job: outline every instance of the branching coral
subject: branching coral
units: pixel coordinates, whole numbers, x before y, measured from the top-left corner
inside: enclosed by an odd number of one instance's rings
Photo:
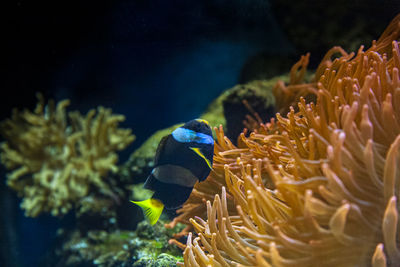
[[[298,90],[316,93],[316,103],[307,103],[303,97],[297,104],[298,110],[290,108],[287,116],[276,115],[276,119],[259,127],[246,138],[244,133],[239,137],[238,147],[233,146],[223,135],[222,129],[217,130],[218,142],[215,149],[214,170],[206,182],[196,185],[193,195],[181,210],[182,214],[173,222],[190,220],[198,236],[189,235],[184,254],[184,266],[396,266],[400,261],[398,219],[400,172],[398,168],[400,161],[400,50],[397,40],[400,35],[400,16],[396,16],[379,40],[366,51],[361,47],[356,55],[348,54],[337,48],[330,51],[315,73],[315,82],[301,86],[298,80],[294,86],[283,87],[296,98]],[[332,53],[338,51],[343,53],[341,57],[331,60]],[[223,192],[215,193],[221,187]]]
[[[99,107],[97,111],[92,109],[85,117],[78,112],[66,112],[69,100],[60,101],[57,105],[52,101],[45,107],[43,97],[39,95],[39,102],[34,112],[27,110],[22,111],[14,110],[11,118],[1,122],[0,130],[6,141],[1,144],[1,161],[9,169],[13,171],[8,174],[7,184],[16,191],[23,199],[21,206],[25,211],[27,216],[35,217],[42,212],[50,212],[54,215],[61,215],[67,213],[79,199],[87,195],[91,188],[97,188],[100,192],[111,193],[110,189],[104,179],[109,171],[113,172],[117,170],[116,163],[118,159],[116,151],[123,149],[135,139],[129,129],[117,129],[118,123],[124,120],[124,116],[112,114],[110,109]]]

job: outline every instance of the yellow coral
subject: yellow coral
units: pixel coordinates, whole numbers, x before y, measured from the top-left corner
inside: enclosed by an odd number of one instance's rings
[[[113,115],[110,109],[100,107],[96,110],[90,110],[85,117],[78,112],[66,112],[66,108],[69,104],[68,100],[61,101],[56,106],[53,100],[45,106],[43,97],[38,95],[39,101],[34,112],[27,110],[22,111],[14,110],[11,119],[7,119],[0,124],[0,130],[6,141],[1,144],[1,161],[8,169],[13,171],[8,174],[7,184],[16,191],[23,199],[21,205],[27,216],[35,217],[42,212],[49,212],[53,215],[61,215],[66,213],[83,197],[93,188],[104,193],[111,193],[110,188],[104,179],[109,171],[116,172],[117,168],[116,163],[118,159],[116,151],[123,149],[133,141],[134,137],[129,129],[117,129],[118,123],[124,120],[124,115]]]
[[[190,220],[199,237],[194,237],[190,232],[184,253],[185,266],[387,266],[396,266],[400,262],[399,235],[398,227],[400,171],[398,167],[400,162],[400,46],[396,40],[400,35],[400,16],[397,16],[379,40],[365,52],[361,47],[356,56],[342,53],[342,57],[330,61],[331,51],[316,72],[315,82],[299,87],[297,81],[291,89],[317,93],[317,102],[308,104],[301,97],[297,113],[292,107],[287,116],[277,115],[277,120],[261,126],[247,138],[242,134],[236,148],[223,135],[221,129],[217,131],[218,141],[215,152],[214,165],[215,170],[203,184],[196,185],[194,193],[182,210],[183,214],[177,220],[187,220],[194,211],[203,212],[201,201],[206,203],[206,220],[199,217]],[[215,195],[212,205],[209,197],[215,192],[215,185],[223,185],[222,193]],[[295,90],[292,96],[298,96]]]

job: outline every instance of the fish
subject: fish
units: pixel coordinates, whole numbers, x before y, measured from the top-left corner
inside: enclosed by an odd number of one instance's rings
[[[208,122],[202,119],[194,119],[177,128],[170,134],[162,138],[156,151],[154,162],[154,166],[143,187],[154,192],[151,198],[141,201],[130,201],[142,208],[145,216],[149,221],[151,225],[155,224],[161,215],[164,208],[173,210],[181,207],[189,197],[196,183],[205,181],[212,169],[214,149],[214,141],[211,128]]]

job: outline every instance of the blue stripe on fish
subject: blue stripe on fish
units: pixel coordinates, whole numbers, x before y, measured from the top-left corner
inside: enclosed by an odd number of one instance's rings
[[[200,133],[195,132],[195,131],[184,128],[178,128],[172,132],[172,135],[175,140],[182,143],[194,142],[202,144],[214,144],[214,140],[213,140],[212,136],[206,134]]]

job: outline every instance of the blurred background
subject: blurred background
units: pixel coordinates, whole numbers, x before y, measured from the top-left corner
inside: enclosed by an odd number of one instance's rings
[[[2,48],[0,88],[1,93],[0,120],[10,117],[12,108],[34,108],[36,102],[35,92],[42,92],[47,99],[52,98],[58,101],[67,98],[71,100],[70,110],[77,109],[84,113],[99,105],[112,108],[114,113],[125,114],[126,120],[121,127],[131,128],[136,137],[135,142],[121,154],[120,163],[150,135],[157,130],[198,117],[212,100],[225,90],[237,84],[256,79],[267,79],[287,72],[303,53],[311,52],[311,68],[315,67],[327,50],[334,45],[341,45],[348,51],[355,51],[361,43],[368,45],[380,35],[390,21],[400,10],[399,1],[391,0],[338,1],[240,0],[146,0],[116,0],[110,1],[6,1],[2,5]],[[11,266],[37,266],[40,259],[52,245],[56,230],[60,225],[67,226],[72,222],[67,217],[62,220],[43,215],[36,219],[26,218],[19,209],[19,199],[5,187],[5,170],[1,169],[0,202],[2,214],[0,218],[0,261]]]

